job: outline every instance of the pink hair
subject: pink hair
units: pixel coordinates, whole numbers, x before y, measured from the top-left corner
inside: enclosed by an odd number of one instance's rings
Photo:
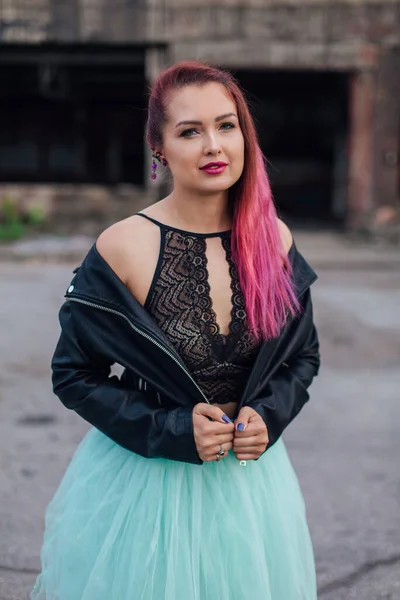
[[[262,153],[258,143],[255,127],[243,93],[235,80],[230,73],[203,63],[192,61],[184,61],[170,67],[161,73],[153,85],[150,95],[146,139],[151,147],[162,147],[162,128],[167,119],[166,107],[168,95],[171,91],[189,85],[202,85],[216,81],[224,86],[237,107],[238,116],[245,144],[244,170],[239,180],[229,191],[229,199],[232,210],[233,223],[232,230],[232,251],[245,301],[249,327],[257,338],[268,339],[278,336],[289,315],[293,316],[300,310],[291,279],[291,266],[283,247],[274,204]]]

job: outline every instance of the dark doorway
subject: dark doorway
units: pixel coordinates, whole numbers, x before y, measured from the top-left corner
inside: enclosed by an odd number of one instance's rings
[[[73,46],[6,47],[0,57],[0,177],[2,181],[17,182],[50,182],[111,184],[121,183],[144,184],[143,141],[145,118],[145,95],[144,48]]]
[[[268,171],[277,207],[282,217],[292,224],[315,225],[340,223],[345,219],[347,180],[348,75],[341,73],[291,71],[239,70],[234,73],[247,93],[255,120],[262,149],[269,162]]]

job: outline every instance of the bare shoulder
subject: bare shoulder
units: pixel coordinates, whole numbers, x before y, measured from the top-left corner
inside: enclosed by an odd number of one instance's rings
[[[126,219],[117,222],[102,232],[96,242],[96,247],[99,253],[125,284],[130,281],[136,270],[139,270],[140,266],[142,260],[151,255],[153,249],[159,242],[159,234],[156,227],[149,221],[135,215]]]
[[[288,253],[292,245],[293,241],[293,237],[290,230],[286,224],[281,220],[277,218],[277,221],[280,233],[283,246],[286,253]]]

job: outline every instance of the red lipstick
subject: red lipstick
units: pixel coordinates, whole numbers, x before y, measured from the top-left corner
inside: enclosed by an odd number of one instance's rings
[[[208,163],[202,167],[201,166],[201,170],[209,174],[215,175],[223,172],[227,166],[227,163],[218,161],[216,162],[212,162]]]

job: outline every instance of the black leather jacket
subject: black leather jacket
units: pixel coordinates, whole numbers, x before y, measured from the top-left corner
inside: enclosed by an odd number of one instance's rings
[[[192,378],[174,347],[149,314],[135,298],[99,253],[94,245],[81,265],[75,271],[59,316],[62,330],[52,361],[54,392],[66,407],[74,410],[86,420],[120,445],[145,457],[159,457],[198,464],[203,463],[197,453],[193,434],[192,411],[195,403],[208,401]],[[261,348],[238,406],[238,410],[245,404],[252,407],[263,417],[268,429],[271,447],[309,398],[307,390],[319,368],[319,349],[317,333],[313,321],[310,286],[316,279],[315,273],[293,245],[289,255],[292,264],[296,291],[302,307],[301,316],[291,320],[282,330],[280,337],[266,342]],[[115,362],[125,368],[122,377],[110,376],[111,367]]]

